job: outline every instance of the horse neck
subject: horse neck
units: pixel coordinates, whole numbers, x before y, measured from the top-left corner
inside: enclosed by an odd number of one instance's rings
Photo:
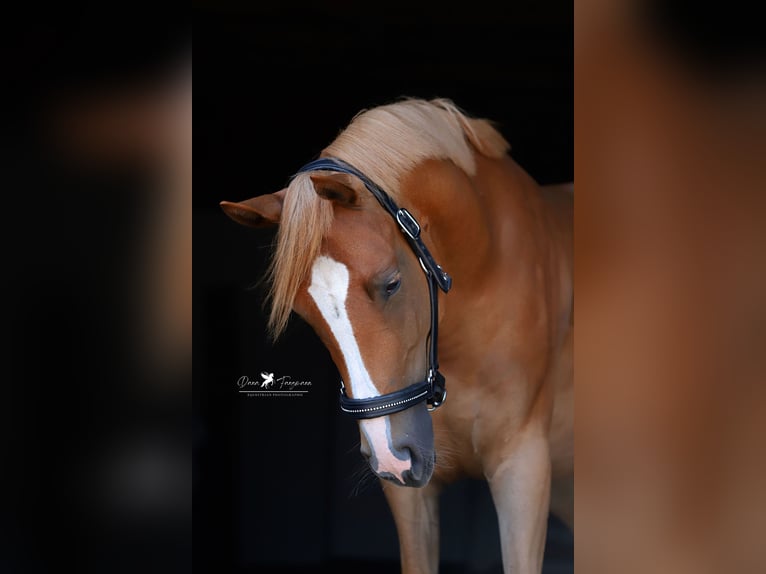
[[[527,295],[519,286],[518,278],[536,272],[536,267],[555,267],[555,262],[548,260],[550,233],[546,227],[547,207],[538,184],[510,158],[490,159],[477,155],[477,172],[471,177],[449,162],[433,162],[423,166],[423,173],[413,172],[413,179],[420,179],[408,183],[433,192],[422,195],[418,207],[425,231],[425,239],[437,261],[453,278],[453,288],[448,295],[440,294],[440,351],[445,359],[449,357],[451,347],[481,346],[492,332],[486,328],[493,318],[508,318],[520,298]]]
[[[538,245],[547,239],[547,231],[540,223],[545,217],[546,206],[539,185],[509,157],[492,159],[476,154],[477,170],[473,176],[469,176],[451,162],[431,160],[423,163],[406,178],[404,188],[420,190],[410,198],[404,198],[402,204],[413,206],[424,231],[424,240],[442,267],[453,276],[456,292],[472,293],[487,288],[497,275],[503,275],[502,264],[515,257],[524,259],[526,254],[520,244],[532,242]],[[515,261],[516,267],[525,261]]]

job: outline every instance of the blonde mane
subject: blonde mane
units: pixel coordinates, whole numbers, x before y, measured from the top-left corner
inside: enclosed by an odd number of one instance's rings
[[[489,157],[502,157],[509,149],[509,145],[487,120],[468,118],[451,101],[444,99],[429,100],[409,99],[360,112],[343,132],[322,152],[322,156],[333,156],[350,163],[380,185],[395,199],[401,199],[400,180],[425,159],[450,159],[468,175],[474,175],[476,170],[474,150]],[[322,241],[332,224],[333,210],[331,202],[318,197],[308,174],[300,174],[292,180],[286,191],[274,255],[269,269],[271,310],[269,328],[275,339],[284,331],[297,294],[321,248]]]

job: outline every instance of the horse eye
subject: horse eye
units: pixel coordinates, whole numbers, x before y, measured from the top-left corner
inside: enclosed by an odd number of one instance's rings
[[[389,283],[385,286],[385,294],[389,297],[396,293],[399,289],[401,285],[401,278],[397,278]]]

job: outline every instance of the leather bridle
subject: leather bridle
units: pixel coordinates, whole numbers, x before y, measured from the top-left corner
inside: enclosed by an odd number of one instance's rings
[[[452,279],[435,261],[420,237],[421,228],[416,220],[407,209],[399,207],[385,191],[361,172],[349,164],[337,158],[326,157],[315,160],[303,166],[295,175],[308,172],[321,171],[341,172],[357,177],[395,221],[407,240],[426,276],[430,301],[430,332],[427,339],[428,355],[428,369],[426,379],[400,390],[375,397],[358,399],[349,397],[346,393],[345,386],[341,380],[340,399],[341,410],[356,419],[368,419],[393,414],[407,409],[425,401],[430,412],[442,405],[446,398],[445,377],[439,372],[437,353],[438,321],[438,298],[437,287],[446,293],[451,289]]]

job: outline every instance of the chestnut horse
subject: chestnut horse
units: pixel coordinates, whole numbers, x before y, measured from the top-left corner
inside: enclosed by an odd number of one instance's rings
[[[505,572],[540,572],[549,510],[573,524],[573,279],[572,232],[573,204],[571,186],[541,187],[508,156],[509,144],[486,120],[470,118],[449,101],[410,99],[364,111],[320,154],[323,159],[301,170],[283,190],[237,203],[221,202],[226,214],[248,227],[279,226],[271,269],[271,331],[277,338],[293,310],[310,324],[327,347],[345,383],[341,405],[360,419],[361,452],[380,479],[397,525],[403,572],[436,572],[438,568],[438,494],[442,486],[466,476],[487,479],[498,515]],[[449,399],[437,410],[442,373],[449,389]],[[434,274],[445,279],[453,280],[435,288]],[[408,212],[403,223],[398,205]],[[416,239],[428,253],[417,250]]]

